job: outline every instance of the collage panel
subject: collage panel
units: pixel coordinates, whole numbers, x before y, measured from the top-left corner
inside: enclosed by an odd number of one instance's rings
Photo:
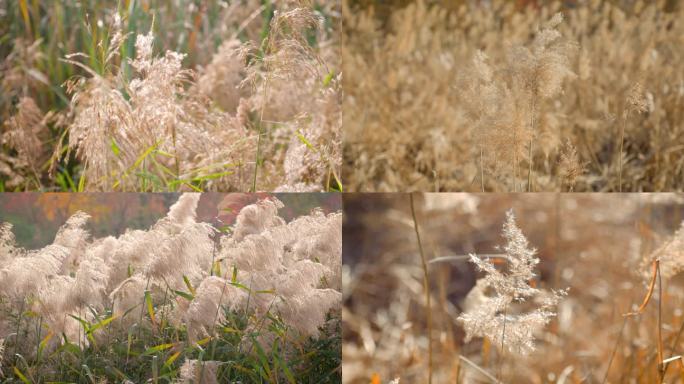
[[[0,0],[0,191],[36,191],[233,192],[319,192],[341,191],[341,110],[340,5],[339,1],[301,0],[288,1],[266,0],[124,0],[118,1]]]
[[[565,192],[569,191],[670,192],[684,190],[684,107],[684,52],[681,48],[684,34],[684,4],[680,1],[608,0],[414,0],[377,1],[343,0],[343,107],[344,157],[343,176],[350,192]]]
[[[681,383],[684,319],[684,289],[681,278],[684,243],[684,196],[677,194],[474,194],[458,193],[394,194],[345,194],[343,236],[343,383]]]
[[[247,194],[193,193],[175,194],[99,193],[90,194],[0,193],[0,380],[4,383],[312,383],[339,383],[341,379],[341,266],[342,228],[341,195],[336,193],[286,194]]]

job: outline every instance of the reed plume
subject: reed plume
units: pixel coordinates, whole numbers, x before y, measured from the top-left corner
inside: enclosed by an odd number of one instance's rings
[[[485,276],[479,280],[467,298],[469,304],[464,312],[458,318],[466,333],[466,343],[474,337],[486,337],[495,345],[510,352],[525,355],[535,349],[535,334],[557,315],[552,311],[565,294],[565,291],[546,291],[533,287],[530,283],[536,276],[534,269],[540,260],[535,257],[536,250],[529,247],[528,241],[516,224],[513,212],[508,210],[503,228],[503,234],[506,244],[503,248],[507,271],[502,272],[489,260],[471,253],[470,260],[481,271],[485,272]],[[527,301],[532,301],[536,306],[528,312],[515,313],[515,306]]]

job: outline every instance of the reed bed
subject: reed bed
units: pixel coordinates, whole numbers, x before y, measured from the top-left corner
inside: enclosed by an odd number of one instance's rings
[[[343,46],[344,90],[344,177],[352,191],[470,191],[676,191],[684,189],[684,126],[682,119],[684,88],[682,45],[684,9],[678,1],[607,1],[598,0],[554,1],[410,1],[376,2],[345,0],[343,4],[345,42]]]

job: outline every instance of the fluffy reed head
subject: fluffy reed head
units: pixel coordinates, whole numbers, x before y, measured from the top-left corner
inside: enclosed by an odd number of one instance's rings
[[[277,7],[263,41],[240,43],[236,34],[223,43],[209,64],[196,70],[183,67],[184,53],[169,51],[156,55],[154,48],[155,35],[151,32],[135,36],[135,57],[128,61],[134,73],[130,79],[110,62],[128,37],[113,25],[115,33],[106,46],[110,47],[104,74],[70,59],[66,61],[84,69],[89,77],[69,82],[69,90],[72,95],[68,145],[84,164],[85,186],[92,190],[140,189],[140,182],[135,175],[142,167],[142,173],[152,175],[149,185],[156,189],[201,181],[205,188],[227,190],[246,190],[250,187],[285,190],[322,190],[330,187],[329,173],[338,174],[341,118],[337,82],[325,78],[336,74],[322,57],[322,50],[308,39],[313,35],[320,43],[331,39],[312,3],[283,3]],[[257,181],[249,178],[254,174],[262,176]],[[257,140],[260,154],[257,160]]]
[[[499,271],[491,261],[473,254],[469,258],[485,276],[479,280],[468,296],[465,311],[458,318],[466,333],[466,343],[474,337],[486,337],[499,347],[504,348],[513,353],[525,355],[535,349],[534,334],[544,327],[556,314],[552,311],[564,295],[564,291],[545,292],[529,284],[536,276],[534,270],[539,261],[535,256],[536,250],[529,247],[528,241],[516,224],[513,212],[508,210],[503,228],[503,236],[506,242],[503,248],[506,265],[506,272]],[[527,312],[518,312],[516,305],[533,299],[534,307]]]
[[[15,247],[11,224],[0,226],[0,248],[3,264],[0,270],[0,302],[17,307],[27,304],[42,318],[44,328],[85,348],[92,343],[90,337],[83,339],[83,321],[97,322],[108,316],[120,326],[110,331],[116,332],[132,326],[155,329],[155,313],[175,326],[187,329],[189,346],[207,336],[215,336],[229,313],[245,315],[246,327],[261,328],[275,321],[292,330],[288,335],[304,340],[318,337],[320,328],[327,324],[329,312],[337,316],[341,302],[341,284],[338,280],[341,267],[341,213],[325,214],[317,209],[288,223],[277,212],[285,205],[273,196],[241,208],[231,232],[221,232],[208,223],[197,222],[198,193],[182,194],[165,215],[147,230],[128,231],[121,236],[93,239],[85,227],[90,216],[83,212],[74,213],[58,231],[54,243],[36,251],[26,251]],[[53,338],[45,347],[53,350],[64,338]],[[41,335],[32,330],[26,337],[28,345]],[[243,343],[251,346],[251,339],[246,338]],[[0,317],[0,337],[4,330]]]

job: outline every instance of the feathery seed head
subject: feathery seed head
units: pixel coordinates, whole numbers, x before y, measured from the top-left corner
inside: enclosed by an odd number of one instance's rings
[[[627,97],[627,102],[630,108],[634,111],[638,113],[643,113],[648,111],[648,103],[644,95],[643,87],[642,87],[641,83],[637,82],[632,85],[629,91]]]
[[[6,130],[0,138],[0,143],[4,143],[15,150],[20,161],[32,168],[35,174],[45,160],[45,149],[42,142],[46,140],[49,133],[44,116],[40,109],[33,99],[29,97],[22,97],[17,105],[17,113],[4,123]]]
[[[151,30],[145,35],[141,34],[137,35],[135,44],[136,52],[136,58],[133,62],[134,67],[140,71],[144,71],[150,68],[153,51],[154,36]]]
[[[534,334],[545,326],[555,314],[552,310],[566,293],[565,291],[554,291],[550,293],[533,287],[529,283],[535,276],[534,269],[539,262],[535,255],[536,251],[530,248],[527,240],[515,222],[515,217],[512,211],[508,211],[503,228],[503,236],[507,242],[503,248],[507,265],[507,272],[500,272],[490,260],[470,255],[471,260],[480,270],[485,272],[485,276],[479,280],[466,299],[465,311],[458,318],[466,333],[466,342],[475,337],[487,337],[497,346],[505,346],[510,352],[526,354],[534,350]],[[516,306],[530,299],[541,299],[537,307],[528,312],[516,313]]]
[[[206,360],[202,361],[198,360],[186,359],[180,369],[180,377],[178,383],[181,384],[218,384],[219,382],[217,378],[218,369],[221,363],[220,361],[216,361]]]
[[[262,232],[267,228],[283,224],[283,220],[277,215],[277,211],[284,206],[277,198],[270,198],[268,199],[263,199],[256,203],[245,207],[241,210],[236,219],[233,238],[238,241],[251,234],[257,234]]]
[[[660,264],[660,272],[663,277],[667,279],[671,278],[684,270],[684,220],[680,227],[670,238],[654,251],[645,257],[642,263],[642,269],[644,277],[650,279],[652,274],[651,265],[654,260],[659,260]]]
[[[577,178],[585,172],[585,165],[580,162],[575,146],[567,139],[560,153],[559,166],[559,174],[561,177],[563,184],[567,185],[571,191],[574,188]]]

